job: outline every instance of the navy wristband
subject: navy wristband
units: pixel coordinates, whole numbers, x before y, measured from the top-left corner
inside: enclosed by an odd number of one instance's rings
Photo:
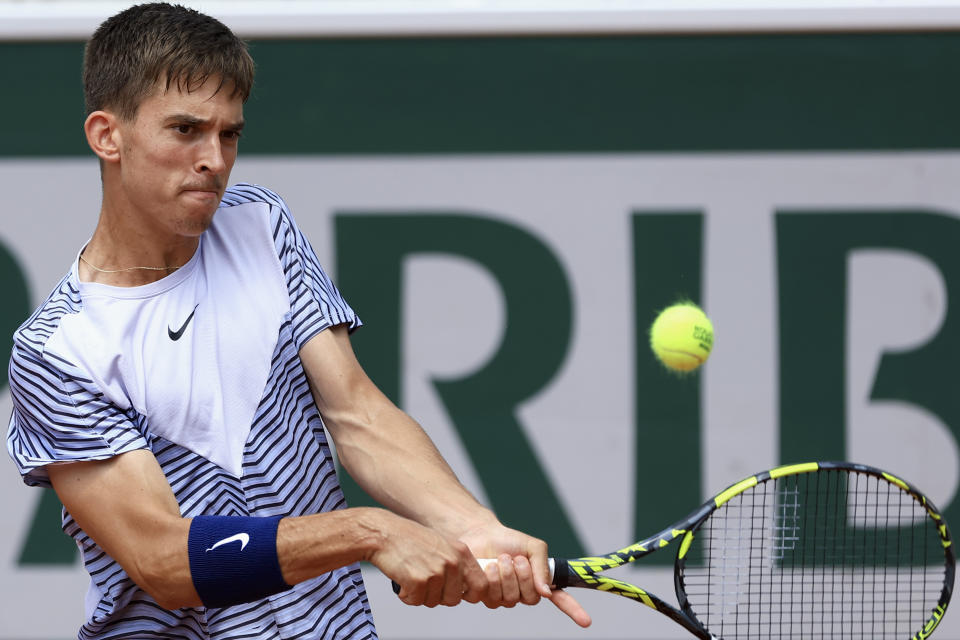
[[[199,516],[192,519],[188,539],[188,550],[191,576],[195,588],[205,607],[222,607],[254,601],[291,588],[283,579],[276,548],[276,540],[280,517],[218,516]]]

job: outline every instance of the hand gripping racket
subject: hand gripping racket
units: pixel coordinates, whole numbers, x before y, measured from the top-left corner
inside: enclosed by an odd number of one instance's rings
[[[955,562],[948,527],[932,502],[908,483],[890,474],[868,466],[841,462],[822,462],[783,466],[751,476],[727,488],[682,520],[651,537],[604,556],[552,560],[554,587],[588,587],[636,600],[664,614],[701,639],[775,638],[786,640],[857,638],[876,640],[922,640],[932,633],[945,613],[953,589]],[[673,607],[640,587],[600,574],[667,547],[676,548],[674,579],[678,607]]]

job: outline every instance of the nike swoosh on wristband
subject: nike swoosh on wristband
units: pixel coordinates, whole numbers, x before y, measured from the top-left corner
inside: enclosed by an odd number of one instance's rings
[[[192,319],[196,310],[199,305],[197,304],[194,309],[185,321],[183,325],[176,331],[174,331],[168,326],[168,335],[171,340],[175,341],[179,340],[182,335]]]
[[[239,533],[223,539],[217,542],[211,547],[205,550],[208,552],[213,550],[221,546],[234,542],[241,542],[241,552],[249,542],[249,534],[245,533]]]

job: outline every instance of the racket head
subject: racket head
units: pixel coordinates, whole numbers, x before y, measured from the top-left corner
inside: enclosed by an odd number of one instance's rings
[[[675,587],[682,617],[706,636],[727,639],[760,637],[799,638],[926,638],[937,627],[949,604],[955,576],[955,561],[949,529],[933,502],[912,485],[893,475],[870,466],[844,462],[822,462],[783,466],[757,474],[727,488],[697,511],[699,517],[686,528],[675,563]]]

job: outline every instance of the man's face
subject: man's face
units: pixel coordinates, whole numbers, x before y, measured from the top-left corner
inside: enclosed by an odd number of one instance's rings
[[[237,154],[239,134],[243,126],[242,99],[231,96],[231,86],[224,86],[218,92],[219,78],[210,78],[204,85],[189,93],[178,90],[175,83],[166,92],[161,84],[153,94],[142,101],[133,121],[119,123],[120,139],[120,186],[126,206],[137,217],[145,233],[196,237],[208,228],[226,187]]]

